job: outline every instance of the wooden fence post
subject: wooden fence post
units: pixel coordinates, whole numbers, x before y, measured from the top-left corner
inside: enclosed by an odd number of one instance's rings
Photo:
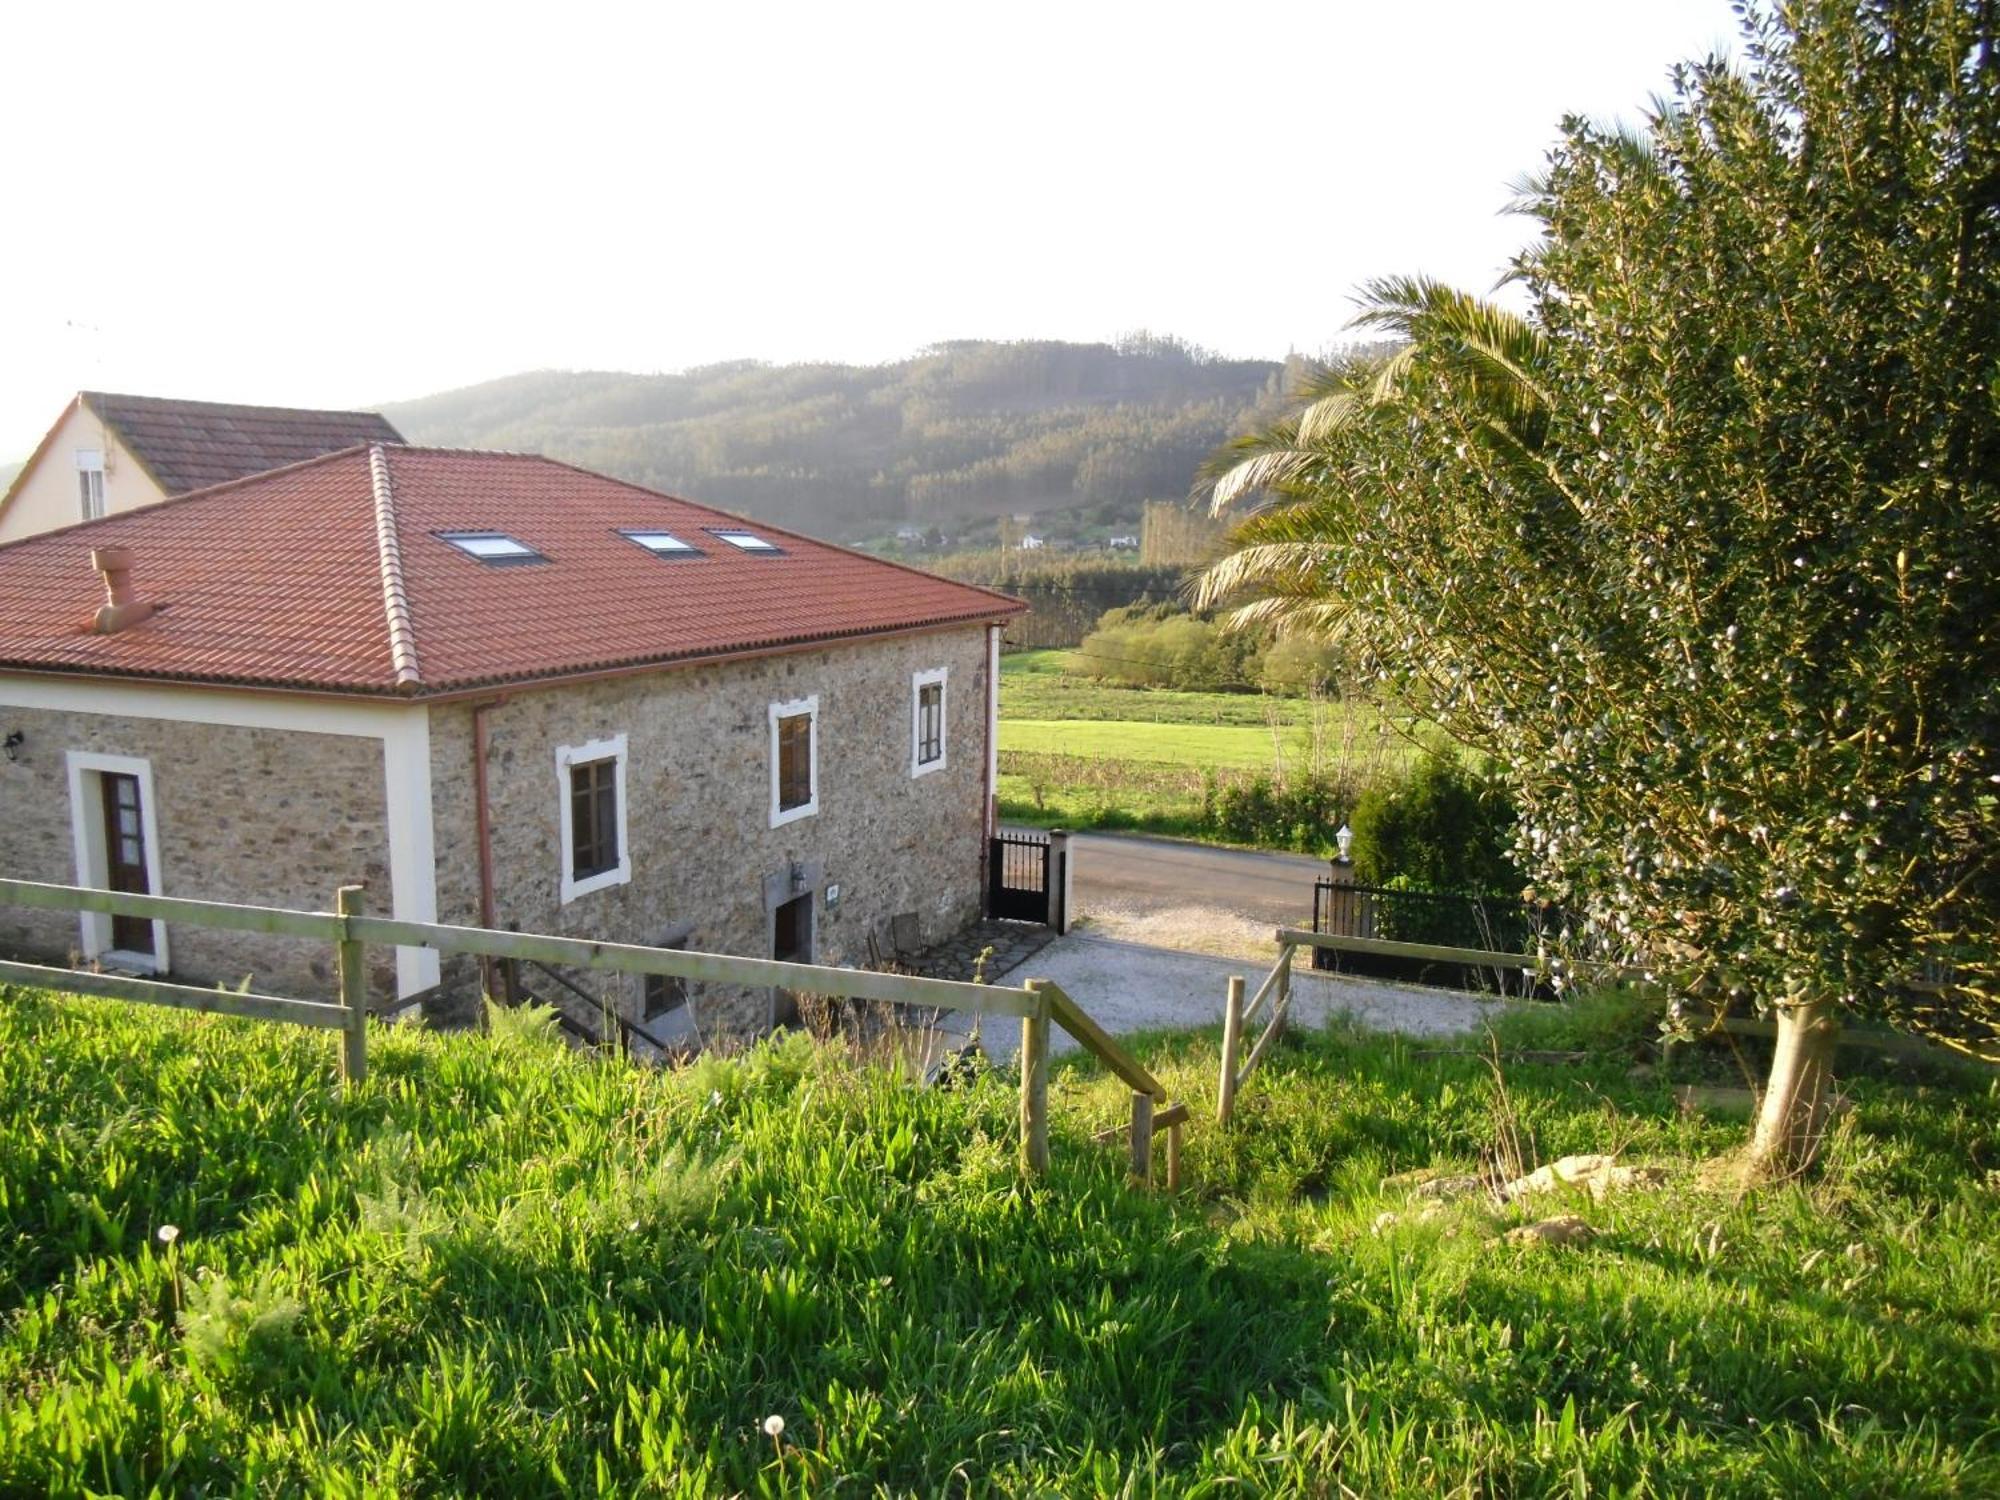
[[[1293,945],[1286,945],[1281,953],[1279,961],[1280,976],[1274,997],[1279,1017],[1288,1017],[1289,1002],[1291,995],[1292,967],[1295,950]]]
[[[1243,1018],[1244,979],[1240,976],[1230,976],[1228,985],[1224,1019],[1217,1113],[1218,1123],[1226,1125],[1232,1118],[1237,1084],[1238,1054],[1240,1049]]]
[[[351,938],[351,922],[344,920],[341,935],[336,944],[341,1003],[346,1012],[342,1029],[342,1076],[346,1086],[352,1087],[364,1081],[367,1073],[366,1032],[367,981],[364,944]],[[344,919],[352,919],[363,914],[365,888],[357,884],[339,887],[336,896],[336,914]]]
[[[1042,981],[1028,980],[1025,987],[1036,995],[1036,1013],[1022,1019],[1021,1048],[1020,1160],[1023,1174],[1032,1177],[1046,1173],[1049,1160],[1047,1097],[1050,1029],[1050,1004]]]
[[[1153,1135],[1154,1097],[1138,1090],[1133,1092],[1132,1099],[1131,1147],[1133,1177],[1142,1186],[1150,1185]]]

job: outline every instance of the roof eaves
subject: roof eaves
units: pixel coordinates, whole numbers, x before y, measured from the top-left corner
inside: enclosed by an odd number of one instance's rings
[[[387,457],[381,444],[370,444],[368,452],[378,552],[392,661],[397,689],[406,693],[418,692],[423,686],[405,583],[396,524],[392,481]]]

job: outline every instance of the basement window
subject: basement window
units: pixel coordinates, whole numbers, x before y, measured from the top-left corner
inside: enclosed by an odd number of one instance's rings
[[[655,530],[621,530],[619,534],[654,555],[664,557],[698,557],[704,555],[700,550],[672,533]]]
[[[486,563],[496,565],[547,562],[547,558],[516,538],[503,533],[491,532],[448,532],[436,534],[443,540],[468,555]]]
[[[783,555],[783,549],[762,536],[746,530],[707,528],[710,535],[746,553],[765,555]]]

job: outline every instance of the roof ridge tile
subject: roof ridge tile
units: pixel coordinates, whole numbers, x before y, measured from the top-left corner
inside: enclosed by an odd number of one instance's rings
[[[423,681],[418,661],[414,628],[410,612],[396,524],[392,477],[382,444],[369,444],[368,452],[377,545],[392,660],[398,691],[419,690]]]

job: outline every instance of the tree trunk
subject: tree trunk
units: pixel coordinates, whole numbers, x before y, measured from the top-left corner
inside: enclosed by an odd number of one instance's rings
[[[1774,1178],[1801,1172],[1813,1165],[1822,1141],[1833,1098],[1834,1058],[1839,1030],[1837,1001],[1822,999],[1779,1006],[1776,1011],[1777,1036],[1771,1070],[1752,1138],[1748,1164],[1753,1175]]]

